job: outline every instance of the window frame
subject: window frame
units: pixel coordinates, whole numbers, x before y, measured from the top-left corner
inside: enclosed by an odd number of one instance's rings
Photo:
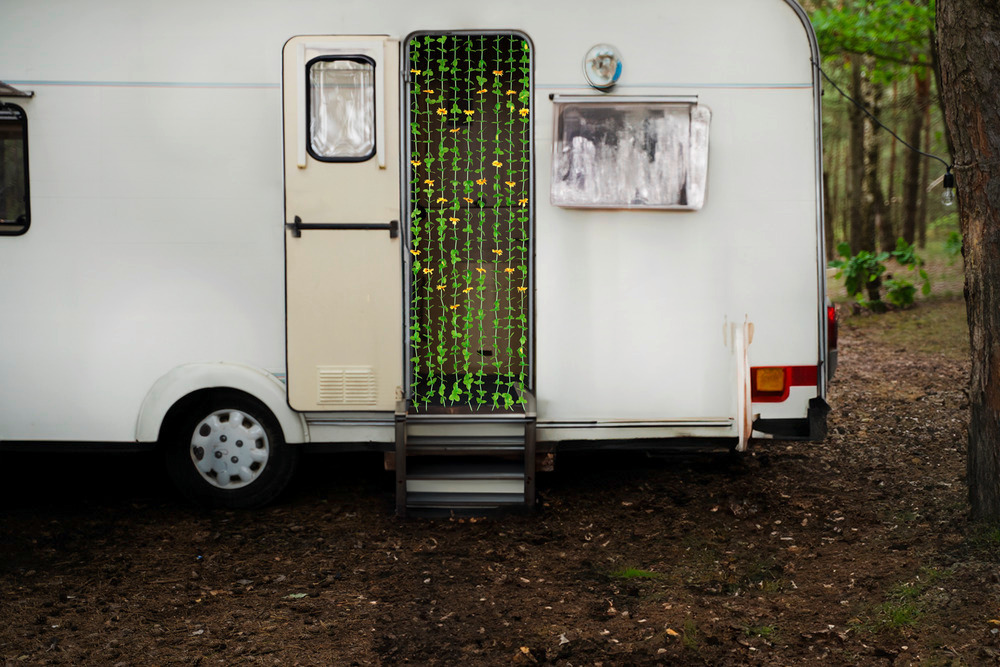
[[[4,112],[13,111],[19,118],[14,120],[21,123],[23,155],[24,191],[24,222],[5,222],[0,219],[0,236],[19,236],[25,234],[29,230],[31,221],[30,198],[29,146],[28,141],[28,121],[27,114],[23,108],[13,103],[0,102],[0,111]]]
[[[553,127],[551,177],[549,192],[550,202],[553,206],[566,209],[586,209],[697,212],[704,207],[707,197],[709,169],[709,154],[712,110],[699,102],[698,96],[650,95],[588,95],[570,94],[549,96],[553,103]],[[689,129],[696,122],[694,116],[696,111],[703,115],[705,137],[703,158],[704,164],[701,199],[700,203],[679,203],[669,204],[661,202],[645,203],[568,201],[557,198],[555,190],[558,180],[556,172],[559,158],[557,154],[564,142],[563,113],[571,107],[587,108],[612,107],[624,108],[629,106],[650,108],[665,107],[687,109],[689,116]],[[690,165],[694,153],[694,148],[690,142],[684,143]]]
[[[318,161],[330,163],[355,163],[368,161],[376,156],[378,144],[378,106],[376,96],[377,87],[375,83],[377,75],[377,63],[372,57],[361,54],[348,54],[324,54],[311,59],[305,64],[305,76],[306,134],[305,139],[307,152],[309,156]],[[349,61],[362,63],[370,65],[372,69],[372,103],[371,107],[372,121],[372,149],[366,156],[328,157],[319,155],[313,148],[311,128],[312,114],[312,101],[313,87],[310,80],[311,67],[318,62],[330,62],[333,61]]]

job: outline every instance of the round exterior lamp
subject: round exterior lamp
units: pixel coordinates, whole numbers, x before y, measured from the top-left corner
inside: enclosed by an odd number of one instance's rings
[[[622,65],[621,58],[616,48],[607,44],[598,44],[591,48],[585,56],[583,65],[585,75],[590,85],[599,89],[608,89],[615,85],[622,73]]]

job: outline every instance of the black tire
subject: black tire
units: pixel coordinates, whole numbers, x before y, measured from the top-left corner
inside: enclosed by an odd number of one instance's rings
[[[260,507],[272,501],[285,489],[295,470],[298,460],[298,448],[286,444],[276,419],[267,407],[249,395],[233,391],[213,393],[172,410],[161,442],[168,474],[182,495],[198,505],[216,508],[245,509]]]

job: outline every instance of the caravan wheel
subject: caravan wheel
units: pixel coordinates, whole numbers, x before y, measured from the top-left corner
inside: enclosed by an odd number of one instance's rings
[[[275,418],[263,404],[243,394],[230,393],[216,395],[184,409],[169,431],[170,436],[165,444],[168,472],[181,493],[196,503],[215,507],[244,508],[258,507],[271,501],[284,489],[291,477],[297,462],[298,450],[285,444]]]

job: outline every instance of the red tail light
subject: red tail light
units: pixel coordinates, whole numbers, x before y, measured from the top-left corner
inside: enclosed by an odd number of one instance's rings
[[[797,386],[816,387],[818,382],[817,366],[787,366],[783,367],[751,367],[751,401],[756,402],[782,402],[788,398],[790,391],[790,387]]]
[[[828,350],[833,350],[837,349],[838,341],[838,325],[836,307],[830,304],[827,308],[827,346]]]

